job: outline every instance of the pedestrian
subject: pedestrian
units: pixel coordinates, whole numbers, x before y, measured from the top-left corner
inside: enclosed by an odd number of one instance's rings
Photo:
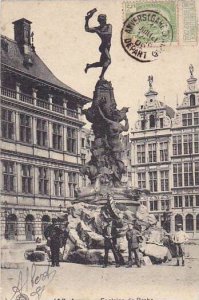
[[[126,238],[128,242],[128,255],[129,253],[128,259],[128,263],[127,267],[132,267],[132,252],[134,253],[135,261],[137,267],[141,267],[141,265],[139,257],[139,242],[140,242],[142,238],[140,232],[139,232],[137,227],[135,225],[134,228],[132,223],[129,223],[128,225],[128,229],[126,233]]]
[[[188,236],[182,229],[182,224],[177,224],[177,232],[175,232],[173,240],[175,244],[176,248],[176,253],[177,261],[176,266],[179,266],[180,264],[180,256],[182,259],[182,266],[186,265],[185,264],[185,242],[189,241],[188,240]]]
[[[105,255],[104,256],[104,264],[103,266],[104,268],[107,267],[108,263],[108,257],[109,251],[110,249],[113,253],[116,265],[116,267],[120,267],[120,259],[118,255],[117,250],[115,243],[115,237],[113,234],[113,223],[111,218],[108,218],[107,220],[107,224],[104,228],[103,230],[104,242]]]
[[[63,232],[58,225],[57,219],[56,218],[52,218],[52,224],[47,227],[44,233],[44,235],[47,240],[47,244],[50,248],[51,254],[51,265],[52,267],[56,266],[58,267],[60,266],[59,261],[59,255],[60,249],[62,246],[62,236]]]

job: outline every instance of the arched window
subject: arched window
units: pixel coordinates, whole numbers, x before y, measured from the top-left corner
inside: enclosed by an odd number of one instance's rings
[[[155,116],[154,115],[150,115],[150,128],[154,128],[155,126]]]
[[[196,217],[196,230],[199,231],[199,213]]]
[[[193,231],[193,226],[194,228],[193,223],[193,215],[189,214],[186,216],[186,231]]]
[[[183,226],[183,220],[182,215],[177,214],[175,217],[175,230],[177,230],[177,226],[178,224],[182,224]]]
[[[18,226],[17,221],[17,216],[15,214],[11,214],[7,217],[6,232],[6,238],[10,240],[14,240],[17,239],[17,233],[18,235],[17,226]]]
[[[196,95],[192,94],[190,96],[190,106],[195,106],[196,105],[195,102],[195,96]]]
[[[32,239],[33,241],[35,237],[34,224],[34,216],[29,214],[29,215],[26,216],[25,221],[25,226],[26,240],[32,241]]]
[[[44,239],[44,233],[46,229],[50,223],[50,217],[47,215],[43,215],[42,219],[41,220],[41,228],[42,236]]]

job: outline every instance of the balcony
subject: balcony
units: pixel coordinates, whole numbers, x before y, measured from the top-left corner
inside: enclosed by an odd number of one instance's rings
[[[9,98],[14,99],[17,101],[18,101],[30,104],[34,106],[40,107],[44,109],[48,110],[67,116],[77,119],[78,119],[78,113],[76,110],[66,109],[64,107],[53,103],[51,104],[46,100],[40,99],[38,98],[34,99],[31,95],[27,95],[23,93],[17,93],[16,91],[5,87],[1,87],[1,95],[6,97]]]

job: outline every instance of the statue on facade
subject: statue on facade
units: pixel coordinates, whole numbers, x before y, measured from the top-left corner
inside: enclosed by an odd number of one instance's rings
[[[150,75],[148,76],[149,88],[151,91],[152,89],[153,77],[154,76]]]
[[[193,77],[194,68],[192,64],[190,64],[189,68],[191,77]]]
[[[94,9],[90,11],[86,14],[85,21],[85,30],[86,32],[95,33],[99,36],[101,40],[101,44],[99,48],[100,53],[101,52],[100,60],[101,61],[90,64],[89,63],[86,65],[85,72],[87,73],[88,69],[102,67],[102,71],[100,76],[99,78],[104,81],[104,75],[108,67],[111,63],[110,51],[111,43],[112,31],[112,27],[111,25],[106,23],[106,15],[101,13],[98,17],[99,26],[91,28],[89,26],[89,22],[90,18],[94,15],[94,13],[98,10]]]

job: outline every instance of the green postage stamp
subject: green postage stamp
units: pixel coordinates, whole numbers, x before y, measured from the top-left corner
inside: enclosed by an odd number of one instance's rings
[[[194,45],[198,43],[197,36],[198,36],[197,29],[197,13],[195,0],[157,1],[148,0],[142,1],[133,1],[123,2],[123,19],[124,23],[121,35],[121,42],[123,47],[127,54],[139,61],[144,62],[149,62],[157,59],[162,51],[169,46],[175,46]]]

